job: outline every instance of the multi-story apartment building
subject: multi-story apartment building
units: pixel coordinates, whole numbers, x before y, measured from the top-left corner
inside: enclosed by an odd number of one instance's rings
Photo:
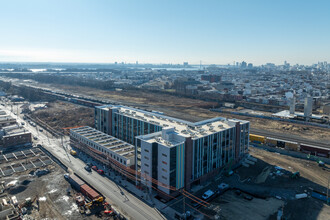
[[[184,188],[189,190],[193,184],[198,184],[219,173],[220,169],[230,164],[238,162],[248,150],[249,134],[249,122],[235,119],[228,119],[220,117],[194,123],[166,116],[162,114],[156,113],[119,105],[110,105],[106,106],[100,106],[95,108],[95,127],[99,130],[135,145],[136,170],[138,171],[137,182],[150,187],[158,181],[157,187],[164,192],[168,194],[174,193],[169,189],[177,189]]]

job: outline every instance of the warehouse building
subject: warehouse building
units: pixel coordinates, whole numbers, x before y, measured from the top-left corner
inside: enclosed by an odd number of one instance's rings
[[[130,143],[136,146],[136,170],[138,171],[137,182],[150,187],[158,181],[157,187],[164,192],[172,195],[171,186],[177,189],[184,188],[188,190],[195,184],[199,184],[218,174],[221,168],[227,165],[236,163],[247,153],[249,140],[249,122],[235,119],[228,119],[220,117],[206,120],[194,123],[166,116],[161,114],[119,105],[95,106],[95,125],[96,129]]]

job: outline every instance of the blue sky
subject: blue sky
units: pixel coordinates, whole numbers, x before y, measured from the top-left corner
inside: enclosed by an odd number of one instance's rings
[[[244,60],[257,65],[268,62],[280,64],[286,60],[291,63],[310,64],[320,61],[330,61],[330,1],[315,0],[311,1],[297,0],[204,0],[199,1],[189,0],[46,0],[0,0],[0,61],[85,62],[116,62],[163,63],[181,63],[185,61],[198,64],[201,59],[204,64],[226,64]]]

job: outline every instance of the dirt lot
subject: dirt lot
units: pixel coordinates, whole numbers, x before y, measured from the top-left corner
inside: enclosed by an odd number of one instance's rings
[[[280,208],[284,203],[283,201],[273,198],[269,198],[265,200],[263,199],[254,198],[251,202],[244,199],[242,195],[238,196],[233,192],[235,191],[230,190],[223,195],[212,201],[212,204],[220,206],[221,210],[220,219],[251,220],[263,220],[268,218],[270,214],[277,212],[278,208]]]
[[[283,122],[274,121],[270,120],[244,116],[233,115],[225,113],[210,112],[209,109],[217,106],[217,103],[204,101],[196,99],[186,98],[166,94],[162,94],[149,91],[145,92],[141,91],[126,90],[120,91],[107,91],[82,87],[73,87],[58,85],[56,89],[62,89],[76,94],[78,90],[82,94],[100,98],[104,98],[115,101],[120,102],[124,104],[142,107],[163,112],[168,115],[191,121],[199,121],[199,120],[222,116],[223,117],[236,118],[250,121],[252,128],[260,129],[280,133],[282,132],[294,134],[300,136],[308,136],[310,139],[326,141],[330,141],[330,130],[328,129]],[[48,85],[48,87],[55,87],[52,85]]]
[[[318,166],[316,162],[299,159],[288,156],[278,154],[255,148],[250,148],[250,154],[259,159],[256,165],[252,166],[249,168],[240,168],[238,171],[241,178],[247,177],[251,178],[250,182],[256,182],[253,180],[258,180],[264,169],[270,167],[272,168],[273,176],[269,175],[264,182],[256,185],[267,187],[272,187],[274,190],[278,188],[292,190],[296,193],[306,193],[310,196],[311,189],[315,189],[319,191],[326,192],[326,188],[330,177],[330,169],[329,165],[325,170]],[[330,207],[321,201],[310,197],[299,200],[291,199],[287,199],[283,209],[284,211],[284,216],[288,219],[330,219]],[[301,177],[298,179],[291,179],[286,171],[294,172],[299,170]],[[278,177],[274,173],[274,166],[278,166],[284,169],[279,171],[284,174]],[[276,215],[272,215],[269,219],[276,219]]]
[[[212,201],[208,207],[201,207],[199,210],[208,215],[214,216],[216,215],[223,219],[263,219],[276,220],[278,209],[283,209],[285,219],[314,219],[325,220],[330,219],[330,207],[321,201],[313,198],[310,196],[313,189],[318,191],[325,192],[330,176],[330,165],[323,169],[314,162],[282,155],[251,147],[249,152],[253,157],[257,158],[257,162],[249,167],[241,167],[235,170],[234,175],[227,177],[223,176],[215,181],[210,182],[205,186],[197,191],[194,195],[200,198],[205,191],[209,189],[215,191],[220,183],[228,183],[233,189],[228,191],[224,194],[219,196]],[[300,193],[307,193],[309,197],[299,200],[295,199],[295,195]],[[301,177],[296,179],[290,177],[296,171],[300,172]],[[254,197],[251,201],[244,199],[245,194]],[[237,188],[242,192],[239,196],[234,192]],[[175,208],[181,206],[178,202]]]
[[[1,181],[4,181],[5,188],[4,193],[10,198],[15,195],[19,204],[23,204],[26,198],[31,198],[31,200],[39,198],[39,207],[36,199],[31,206],[27,208],[27,213],[24,217],[24,219],[73,219],[101,219],[95,215],[86,216],[80,214],[74,198],[79,193],[71,187],[71,185],[64,178],[65,171],[56,163],[54,163],[42,167],[42,169],[46,168],[50,171],[49,173],[38,177],[38,176],[33,175],[36,168],[32,168],[25,171],[17,172],[7,176],[1,176]],[[13,162],[13,160],[6,162],[1,160],[0,164],[4,166]]]
[[[60,130],[65,127],[84,126],[89,126],[94,127],[94,109],[80,106],[65,102],[57,101],[46,104],[48,108],[44,109],[40,109],[33,112],[31,116],[36,117],[43,121],[47,122],[48,125],[56,129],[56,130]]]
[[[1,180],[5,181],[5,185],[12,181],[17,181],[16,186],[6,189],[5,192],[10,196],[16,196],[19,204],[23,203],[25,199],[30,197],[33,200],[37,195],[39,198],[39,210],[38,210],[36,202],[28,210],[28,216],[32,217],[32,219],[42,219],[46,218],[53,219],[80,219],[82,217],[78,211],[75,203],[72,197],[67,196],[66,189],[70,186],[68,182],[64,180],[63,176],[64,172],[56,165],[51,165],[47,167],[50,171],[50,173],[40,177],[33,176],[29,175],[29,172],[19,174],[8,177],[2,177]]]
[[[288,156],[270,152],[263,150],[251,147],[250,150],[251,155],[270,165],[279,166],[287,170],[292,171],[299,171],[301,176],[314,183],[327,188],[328,180],[326,179],[330,178],[330,169],[323,169],[318,166],[316,162],[295,158]]]

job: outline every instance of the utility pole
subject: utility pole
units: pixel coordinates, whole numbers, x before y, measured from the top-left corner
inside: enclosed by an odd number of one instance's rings
[[[329,206],[329,188],[330,178],[328,178],[328,182],[327,191],[327,203]]]

